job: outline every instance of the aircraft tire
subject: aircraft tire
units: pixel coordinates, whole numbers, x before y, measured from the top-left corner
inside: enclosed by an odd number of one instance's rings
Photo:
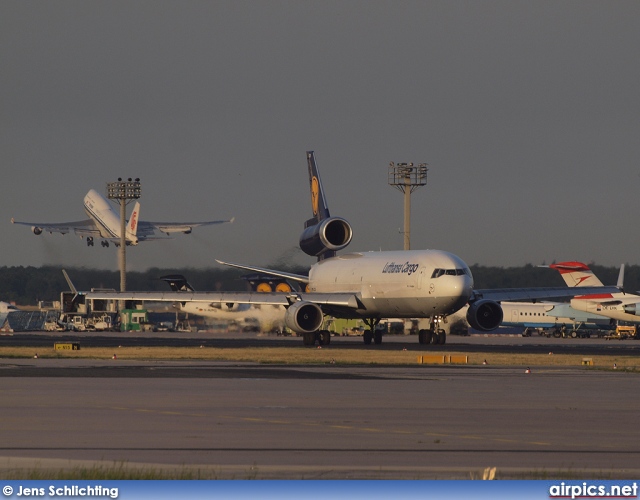
[[[303,344],[309,346],[315,345],[316,336],[314,331],[309,333],[304,333],[303,336]]]
[[[423,330],[423,344],[428,345],[432,343],[432,337],[433,335],[431,331],[429,330]]]
[[[437,335],[438,337],[438,344],[440,345],[444,345],[446,342],[446,333],[444,330],[440,330]]]
[[[329,331],[327,330],[322,330],[317,333],[319,346],[320,345],[329,345],[331,341],[331,335]]]
[[[373,336],[374,338],[374,342],[377,346],[378,345],[382,344],[382,332],[378,331],[376,331]]]
[[[373,334],[371,330],[365,330],[363,334],[363,338],[365,346],[366,345],[370,345],[372,341],[373,337]]]

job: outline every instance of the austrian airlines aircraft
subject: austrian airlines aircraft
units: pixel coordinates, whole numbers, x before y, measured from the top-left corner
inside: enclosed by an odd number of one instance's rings
[[[336,252],[346,247],[352,239],[352,228],[345,219],[330,215],[313,151],[307,153],[313,217],[307,221],[300,239],[300,248],[309,255],[317,257],[318,262],[312,266],[308,276],[299,275],[255,267],[218,261],[222,264],[297,281],[304,285],[306,291],[285,293],[217,292],[144,292],[86,293],[87,298],[108,298],[124,300],[145,300],[186,302],[195,301],[223,304],[239,303],[281,305],[286,306],[285,323],[290,329],[303,336],[305,345],[330,343],[330,332],[321,329],[325,313],[340,318],[361,318],[370,328],[364,335],[364,343],[381,343],[382,339],[375,327],[382,318],[431,318],[431,329],[419,331],[419,343],[444,344],[446,339],[445,332],[436,328],[440,321],[469,303],[468,321],[476,329],[487,331],[497,328],[504,317],[498,300],[532,300],[557,297],[570,297],[576,294],[575,289],[563,288],[538,288],[491,290],[474,290],[471,272],[465,262],[454,254],[439,250],[421,250],[350,253],[337,256]],[[598,287],[594,291],[610,291],[618,289]]]
[[[43,232],[66,234],[72,232],[87,240],[87,246],[94,246],[94,238],[102,238],[101,245],[107,248],[112,241],[118,247],[120,243],[120,216],[113,208],[112,204],[95,190],[91,189],[84,198],[84,209],[89,219],[71,222],[55,223],[43,223],[21,222],[11,219],[12,223],[30,226],[34,234],[39,235]],[[126,245],[136,245],[141,241],[156,239],[168,239],[163,237],[154,237],[155,230],[168,234],[178,232],[190,234],[194,227],[233,222],[233,219],[201,222],[179,222],[175,223],[139,221],[140,203],[136,202],[126,227]]]
[[[633,294],[618,291],[611,293],[584,294],[575,296],[571,301],[571,308],[627,322],[640,323],[640,296]],[[602,282],[597,278],[593,272],[586,264],[579,262],[563,262],[556,264],[552,264],[548,267],[558,270],[569,287],[602,286]],[[617,287],[621,288],[624,270],[622,265]]]

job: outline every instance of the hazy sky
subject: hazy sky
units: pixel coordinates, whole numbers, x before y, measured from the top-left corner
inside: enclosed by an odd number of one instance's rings
[[[75,235],[34,235],[27,227],[11,225],[9,219],[57,223],[85,218],[81,201],[91,187],[105,193],[106,183],[121,177],[141,177],[143,189],[141,219],[167,221],[237,218],[234,224],[200,229],[166,242],[148,242],[128,250],[129,269],[215,265],[214,258],[265,266],[283,259],[312,263],[297,247],[304,221],[310,216],[305,150],[315,150],[332,214],[349,219],[355,233],[349,251],[402,249],[403,202],[401,193],[387,184],[388,162],[429,162],[428,185],[413,193],[412,247],[450,250],[470,264],[509,266],[574,259],[606,265],[640,264],[640,2],[634,1],[296,1],[0,1],[0,159],[2,166],[0,214],[4,225],[0,266],[56,264],[117,269],[116,248],[89,247]]]

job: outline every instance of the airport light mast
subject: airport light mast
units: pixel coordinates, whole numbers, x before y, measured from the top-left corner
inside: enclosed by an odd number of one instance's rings
[[[404,193],[404,250],[410,250],[410,229],[411,207],[411,193],[419,187],[426,185],[427,181],[427,163],[420,163],[416,165],[412,163],[399,163],[389,162],[388,181],[390,185],[395,187]]]
[[[126,291],[126,205],[132,201],[140,198],[141,194],[140,178],[133,180],[130,178],[124,182],[120,177],[117,182],[107,183],[107,194],[109,199],[114,201],[120,205],[120,240],[119,257],[120,279],[120,292]]]

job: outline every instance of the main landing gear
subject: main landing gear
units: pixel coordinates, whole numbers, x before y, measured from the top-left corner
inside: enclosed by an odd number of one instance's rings
[[[373,340],[375,345],[380,345],[382,342],[382,331],[376,329],[376,328],[380,321],[380,318],[366,318],[362,321],[370,328],[364,332],[363,336],[364,344],[369,346]]]
[[[95,243],[94,241],[94,237],[89,236],[86,239],[87,246],[92,247],[93,247]],[[101,240],[101,246],[104,247],[109,247],[109,241],[105,240]]]
[[[315,345],[316,340],[320,346],[325,345],[329,345],[331,341],[331,335],[330,331],[326,330],[320,330],[313,332],[308,332],[303,334],[303,345]]]

